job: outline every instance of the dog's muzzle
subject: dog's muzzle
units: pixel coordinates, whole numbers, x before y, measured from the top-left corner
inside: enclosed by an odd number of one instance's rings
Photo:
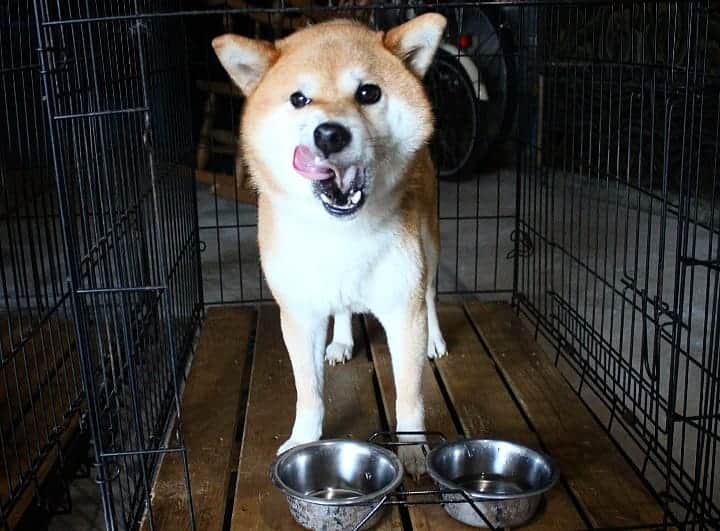
[[[355,214],[364,204],[366,197],[367,172],[365,167],[354,165],[343,167],[332,163],[325,159],[315,156],[307,146],[298,146],[295,150],[293,161],[293,167],[301,175],[313,181],[313,193],[321,202],[326,211],[336,217],[346,217]]]

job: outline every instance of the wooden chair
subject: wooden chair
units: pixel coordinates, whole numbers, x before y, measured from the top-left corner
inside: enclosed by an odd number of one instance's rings
[[[226,199],[249,204],[256,204],[256,196],[254,191],[249,187],[243,162],[239,152],[239,140],[234,131],[217,128],[215,122],[217,108],[218,96],[224,96],[238,99],[241,106],[243,99],[242,95],[238,89],[229,83],[198,80],[195,84],[199,90],[206,93],[203,120],[199,136],[196,154],[196,164],[195,177],[197,181],[210,186],[210,192]],[[216,171],[208,170],[208,164],[212,156],[217,154],[235,157],[234,175]]]

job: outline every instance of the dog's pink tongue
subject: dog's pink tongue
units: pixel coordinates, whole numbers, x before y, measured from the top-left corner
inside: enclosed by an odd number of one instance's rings
[[[315,157],[311,150],[306,145],[299,145],[294,149],[293,168],[304,177],[313,180],[323,180],[332,176],[332,171],[328,165],[319,164],[315,162]]]

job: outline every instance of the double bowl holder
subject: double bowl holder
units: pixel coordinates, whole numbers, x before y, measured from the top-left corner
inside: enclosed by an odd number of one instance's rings
[[[384,510],[390,506],[441,505],[450,516],[470,526],[485,527],[493,531],[527,522],[536,512],[543,493],[553,487],[560,477],[558,471],[551,458],[539,452],[508,441],[485,439],[462,439],[449,442],[443,433],[436,431],[380,431],[372,434],[364,443],[346,439],[326,440],[299,446],[278,456],[270,469],[271,480],[287,497],[291,512],[296,521],[308,529],[327,531],[349,530],[358,531],[371,528],[378,522]],[[386,488],[364,494],[355,501],[352,497],[336,500],[330,496],[320,500],[305,492],[296,490],[282,477],[284,462],[292,458],[293,452],[314,451],[323,446],[330,452],[333,446],[348,444],[377,449],[378,455],[397,463],[399,467],[398,478]],[[451,477],[445,477],[432,467],[428,458],[432,456],[440,464],[449,459],[457,461],[457,455],[468,464],[478,455],[487,457],[488,451],[493,452],[492,458],[500,461],[500,466],[519,466],[525,475],[533,477],[519,485],[510,481],[504,481],[494,465],[493,470],[469,471],[468,476],[488,477],[492,479],[473,481],[491,487],[486,492],[464,488]],[[420,445],[426,458],[429,474],[437,487],[432,489],[404,490],[400,484],[404,475],[402,465],[393,451],[400,447]],[[491,488],[499,480],[510,487],[499,491]],[[431,439],[439,440],[439,445],[428,452]],[[423,438],[423,442],[416,440],[400,440],[401,437]],[[466,455],[460,454],[463,449]]]

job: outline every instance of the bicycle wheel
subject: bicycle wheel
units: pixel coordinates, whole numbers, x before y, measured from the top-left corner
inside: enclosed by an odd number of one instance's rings
[[[468,174],[473,167],[477,157],[477,141],[480,136],[478,114],[478,100],[475,88],[457,57],[443,49],[439,49],[434,61],[425,76],[424,81],[435,115],[435,130],[431,143],[431,153],[440,178],[455,179]]]
[[[487,94],[487,99],[481,103],[480,118],[485,126],[485,137],[480,140],[478,160],[485,161],[506,143],[512,129],[517,104],[514,59],[512,40],[508,26],[500,21],[501,11],[491,12],[475,8],[464,10],[458,34],[471,36],[472,43],[465,51],[473,60],[480,72]]]

